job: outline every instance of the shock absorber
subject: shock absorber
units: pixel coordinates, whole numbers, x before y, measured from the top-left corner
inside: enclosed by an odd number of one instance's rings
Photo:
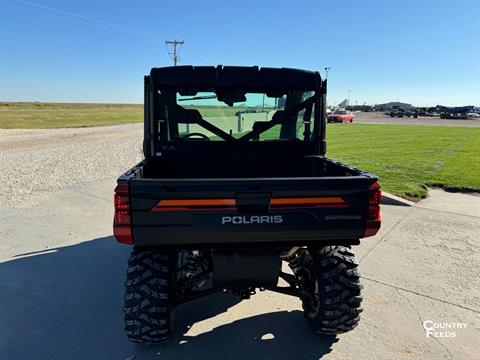
[[[310,269],[311,265],[311,261],[307,258],[308,254],[305,249],[299,249],[285,260],[289,261],[288,262],[289,266],[292,270],[296,277],[301,281],[309,281],[311,278],[311,274]]]
[[[192,250],[187,256],[185,263],[184,270],[185,268],[185,278],[188,279],[192,277],[197,271],[199,267],[201,259],[200,251],[196,250]]]
[[[289,266],[296,275],[300,273],[302,269],[303,265],[303,263],[304,253],[301,251],[297,251],[285,260],[289,261],[288,262]]]

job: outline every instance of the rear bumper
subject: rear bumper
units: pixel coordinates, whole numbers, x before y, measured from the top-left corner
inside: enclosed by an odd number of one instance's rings
[[[340,118],[329,118],[327,121],[331,123],[333,122],[334,123],[340,123],[344,122],[344,119]]]
[[[237,225],[200,226],[201,222],[193,221],[187,226],[159,226],[133,227],[133,237],[135,245],[140,247],[171,248],[194,248],[243,247],[294,246],[317,245],[353,245],[358,244],[358,240],[365,229],[364,220],[357,220],[350,223],[344,220],[336,220],[318,225],[311,223],[298,221],[298,214],[294,214],[289,218],[288,214],[284,214],[285,224]],[[289,219],[297,221],[292,227],[288,225]],[[309,214],[302,214],[303,217]]]
[[[354,246],[360,244],[360,239],[340,239],[334,240],[330,239],[328,240],[308,240],[274,241],[274,240],[267,242],[262,241],[252,242],[227,242],[223,241],[219,242],[200,242],[196,243],[192,242],[188,242],[184,244],[168,244],[155,242],[151,244],[146,243],[134,244],[135,248],[141,248],[147,250],[157,250],[176,251],[194,249],[236,249],[255,249],[288,248],[302,246]]]

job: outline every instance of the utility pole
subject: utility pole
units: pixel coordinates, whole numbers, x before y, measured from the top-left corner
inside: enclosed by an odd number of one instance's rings
[[[325,80],[329,79],[328,78],[328,73],[330,69],[330,67],[326,67],[324,68],[326,73]]]
[[[173,57],[174,65],[175,66],[177,66],[177,64],[180,58],[178,55],[177,49],[177,45],[183,45],[185,41],[181,40],[174,39],[173,41],[169,40],[165,41],[165,43],[167,47],[167,50],[169,45],[173,45],[173,52],[169,52],[169,55]]]

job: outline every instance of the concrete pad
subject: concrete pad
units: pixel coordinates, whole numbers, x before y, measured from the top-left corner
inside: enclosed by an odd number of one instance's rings
[[[34,251],[41,251],[59,246],[74,244],[102,236],[109,236],[112,232],[113,210],[113,193],[114,185],[109,181],[87,186],[74,186],[61,191],[54,192],[51,196],[45,196],[39,207],[34,208],[16,209],[6,208],[0,209],[1,220],[0,233],[2,240],[0,244],[0,260],[13,256]]]
[[[366,238],[360,240],[360,246],[356,246],[352,248],[358,260],[360,261],[374,248],[380,243],[385,240],[385,238],[402,220],[407,214],[411,211],[409,207],[386,205],[381,205],[382,221],[381,227],[379,231],[375,236]]]
[[[480,218],[458,215],[414,207],[410,212],[392,232],[361,261],[362,274],[366,277],[404,289],[438,298],[455,304],[480,311],[480,278],[477,273],[480,266]]]
[[[478,314],[467,310],[399,290],[393,287],[386,286],[369,281],[364,281],[364,312],[362,316],[362,320],[357,329],[352,332],[339,336],[339,342],[333,345],[332,359],[434,359],[469,358],[473,347],[480,343],[478,339]],[[448,321],[446,322],[468,321],[467,329],[459,330],[456,339],[443,339],[427,338],[423,326],[423,321],[430,320],[437,322]]]
[[[447,212],[452,212],[465,215],[480,217],[480,194],[468,194],[447,192],[440,189],[429,189],[428,197],[417,204],[417,207],[425,208]]]
[[[0,346],[8,359],[47,359],[52,358],[87,359],[151,359],[157,357],[187,359],[202,359],[221,358],[228,354],[229,359],[261,358],[272,359],[371,359],[373,354],[378,358],[390,359],[415,358],[449,358],[448,352],[458,359],[468,358],[478,339],[478,314],[470,311],[370,281],[364,281],[365,310],[359,327],[352,332],[336,337],[318,336],[311,332],[304,319],[299,300],[285,295],[263,292],[243,302],[227,294],[214,295],[179,307],[176,334],[173,340],[160,346],[141,346],[128,343],[122,332],[122,304],[124,273],[129,248],[117,245],[110,236],[75,245],[59,248],[54,251],[0,263],[0,300],[3,306],[0,310]],[[422,324],[424,320],[468,322],[470,326],[460,332],[456,339],[438,340],[425,338]]]
[[[384,222],[378,236],[362,240],[362,244],[354,249],[361,262],[360,270],[364,276],[364,311],[359,327],[352,332],[336,337],[323,337],[312,333],[305,321],[299,300],[288,296],[264,291],[244,301],[227,294],[218,294],[179,306],[177,310],[177,330],[171,342],[158,346],[141,346],[128,343],[122,329],[123,284],[130,247],[117,244],[111,236],[112,207],[111,198],[114,183],[110,181],[52,193],[38,209],[2,209],[0,256],[0,346],[3,359],[150,359],[155,358],[206,359],[227,357],[231,359],[259,358],[274,359],[404,359],[471,359],[480,345],[479,328],[479,282],[475,277],[479,265],[478,246],[479,218],[414,207],[381,206]],[[422,324],[424,320],[468,322],[468,326],[451,339],[426,338]]]

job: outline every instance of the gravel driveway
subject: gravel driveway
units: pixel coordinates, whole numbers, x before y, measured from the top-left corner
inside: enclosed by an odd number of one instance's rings
[[[73,185],[91,184],[99,181],[116,177],[142,159],[142,148],[143,124],[126,125],[71,129],[48,129],[20,130],[0,129],[0,181],[2,188],[0,195],[0,207],[19,208],[38,206],[43,196],[47,193]]]

